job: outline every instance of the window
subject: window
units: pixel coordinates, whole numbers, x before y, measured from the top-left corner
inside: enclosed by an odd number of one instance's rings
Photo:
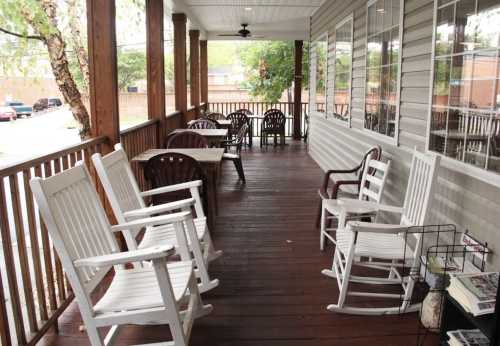
[[[365,118],[364,127],[375,132],[391,137],[395,137],[398,96],[399,75],[400,31],[399,24],[401,7],[400,0],[379,0],[368,3],[367,15],[366,79],[365,90]]]
[[[350,115],[351,80],[352,62],[352,50],[353,28],[353,22],[352,15],[345,20],[337,25],[335,32],[335,60],[334,95],[334,105],[333,114],[335,118],[345,121],[349,121]]]
[[[434,32],[434,47],[431,119],[429,142],[429,149],[454,159],[471,164],[482,169],[500,172],[500,84],[499,80],[500,66],[499,50],[500,28],[500,5],[498,1],[484,0],[472,0],[448,1],[436,0],[436,26]]]
[[[328,38],[326,34],[325,34],[314,42],[313,46],[312,57],[314,64],[314,87],[311,94],[312,98],[311,103],[313,105],[313,109],[321,113],[326,113],[326,96],[327,74],[327,58],[328,42]]]

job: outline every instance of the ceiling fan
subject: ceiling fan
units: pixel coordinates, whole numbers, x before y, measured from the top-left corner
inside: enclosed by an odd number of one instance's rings
[[[262,38],[265,36],[253,36],[249,30],[246,28],[250,25],[245,23],[240,25],[243,27],[237,32],[234,34],[220,34],[216,36],[223,37],[232,37],[251,38]]]

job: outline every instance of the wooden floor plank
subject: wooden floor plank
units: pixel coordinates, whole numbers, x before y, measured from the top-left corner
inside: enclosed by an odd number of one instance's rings
[[[366,317],[335,314],[327,311],[325,306],[336,301],[338,294],[336,283],[320,274],[321,269],[331,266],[332,246],[324,252],[319,252],[319,235],[313,225],[318,201],[316,192],[322,178],[321,170],[307,154],[305,145],[298,142],[292,142],[284,148],[254,149],[245,151],[243,163],[247,180],[246,186],[240,183],[232,162],[224,162],[219,193],[220,210],[213,236],[216,246],[225,252],[224,256],[210,267],[212,277],[220,278],[220,286],[211,292],[204,294],[204,300],[215,307],[212,314],[195,322],[190,346],[313,346],[339,345],[346,346],[387,346],[416,345],[418,330],[417,314],[377,317]],[[61,318],[60,335],[48,335],[41,344],[53,346],[76,346],[89,344],[85,334],[78,330],[82,320],[74,303]],[[128,326],[121,332],[116,345],[162,341],[168,333],[165,327]],[[438,339],[429,335],[424,345],[436,345]],[[370,302],[365,298],[358,297],[355,302],[361,304]]]

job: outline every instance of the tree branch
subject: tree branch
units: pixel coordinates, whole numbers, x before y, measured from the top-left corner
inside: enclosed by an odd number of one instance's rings
[[[43,37],[42,36],[30,35],[25,35],[13,32],[0,27],[0,32],[1,32],[14,36],[21,38],[27,39],[31,39],[43,41]]]

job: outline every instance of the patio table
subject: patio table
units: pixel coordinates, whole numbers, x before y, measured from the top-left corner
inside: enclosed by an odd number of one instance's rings
[[[210,148],[211,147],[220,147],[221,141],[225,140],[227,138],[228,134],[228,129],[177,129],[171,132],[174,133],[179,133],[187,131],[195,132],[203,136],[207,139]]]
[[[207,210],[206,212],[209,226],[212,231],[215,225],[215,218],[217,214],[217,186],[219,174],[219,170],[221,165],[224,149],[219,148],[189,149],[150,149],[132,158],[132,161],[138,162],[143,169],[149,159],[156,155],[172,152],[184,154],[190,156],[200,163],[207,177],[207,186],[206,190],[207,196]]]

